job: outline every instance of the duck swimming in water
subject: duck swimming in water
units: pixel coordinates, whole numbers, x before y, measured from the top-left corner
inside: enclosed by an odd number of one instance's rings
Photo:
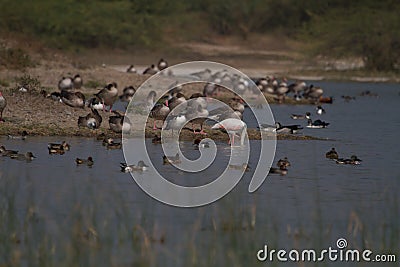
[[[179,153],[175,153],[177,154],[174,156],[168,156],[164,155],[163,158],[163,163],[164,165],[169,164],[180,164],[181,162],[179,155]]]
[[[326,152],[325,156],[327,157],[325,158],[332,159],[338,159],[338,154],[334,147],[329,150],[331,151]]]
[[[126,163],[120,163],[121,172],[126,172],[124,173],[135,171],[143,171],[147,170],[149,166],[144,163],[145,162],[141,160],[136,164],[138,165],[131,164],[133,165],[129,165]]]
[[[93,159],[90,155],[87,159],[76,158],[75,162],[76,162],[77,165],[86,165],[90,167],[92,167],[94,163]]]

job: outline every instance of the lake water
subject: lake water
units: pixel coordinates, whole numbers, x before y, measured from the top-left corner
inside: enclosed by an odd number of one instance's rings
[[[369,249],[376,253],[399,253],[400,229],[400,152],[398,143],[400,88],[398,84],[360,83],[318,81],[314,83],[325,89],[325,95],[334,97],[334,103],[324,105],[327,114],[319,116],[315,114],[315,107],[307,105],[271,105],[275,120],[285,124],[301,124],[305,126],[306,121],[295,121],[290,118],[291,113],[301,114],[310,111],[314,119],[319,118],[330,123],[327,129],[303,129],[301,133],[328,139],[324,141],[278,141],[275,162],[286,155],[292,163],[287,176],[271,175],[254,194],[247,191],[252,172],[248,172],[229,194],[217,202],[198,208],[177,208],[162,204],[151,198],[140,189],[129,174],[119,172],[119,163],[124,161],[122,150],[107,150],[95,139],[62,137],[30,137],[26,140],[12,140],[2,137],[0,141],[6,148],[33,152],[37,158],[30,163],[22,162],[0,157],[0,203],[3,213],[0,224],[0,236],[11,232],[22,241],[16,245],[0,240],[0,262],[9,259],[12,251],[23,251],[22,264],[26,266],[41,266],[34,253],[44,253],[43,258],[70,267],[78,262],[83,266],[260,266],[268,263],[257,262],[256,254],[266,243],[270,249],[301,249],[312,248],[320,250],[330,247],[336,248],[336,240],[343,237],[348,241],[348,248]],[[200,174],[189,175],[162,163],[161,145],[154,145],[148,140],[148,150],[156,168],[174,182],[187,185],[200,185],[209,182],[226,167],[230,153],[227,143],[217,141],[218,150],[217,159],[211,167]],[[361,166],[338,165],[323,156],[334,146],[342,157],[349,157],[354,153],[363,160]],[[71,150],[63,155],[48,155],[47,143],[64,141],[71,145]],[[256,166],[260,141],[251,141],[250,165]],[[95,163],[93,167],[75,166],[75,158],[93,156]],[[189,142],[181,142],[181,150],[190,158],[196,158],[198,153]],[[364,89],[378,93],[378,97],[358,96]],[[332,266],[332,261],[322,263],[306,263],[306,266]],[[356,100],[345,102],[340,95],[356,96]],[[251,128],[255,126],[246,110],[245,120]],[[151,170],[137,175],[151,179]],[[268,266],[280,266],[276,260]],[[351,263],[341,262],[341,265],[356,266]]]

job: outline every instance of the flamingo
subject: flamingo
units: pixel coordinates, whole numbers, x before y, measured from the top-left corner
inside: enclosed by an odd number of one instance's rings
[[[247,127],[246,123],[241,120],[232,118],[228,118],[212,126],[212,129],[225,129],[231,137],[232,138],[228,141],[233,145],[234,145],[234,138],[236,134],[239,134],[241,139],[241,146],[245,145],[244,144],[244,139],[246,134],[247,128]]]

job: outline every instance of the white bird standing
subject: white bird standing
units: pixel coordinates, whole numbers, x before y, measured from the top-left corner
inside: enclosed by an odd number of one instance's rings
[[[212,126],[212,129],[225,129],[231,137],[230,141],[228,142],[232,144],[230,145],[234,145],[234,139],[235,135],[239,134],[240,136],[240,143],[242,147],[244,144],[244,139],[246,135],[247,127],[246,123],[241,120],[232,118],[228,118]]]

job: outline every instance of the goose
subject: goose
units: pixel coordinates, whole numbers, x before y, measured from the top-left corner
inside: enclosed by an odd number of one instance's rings
[[[113,83],[110,83],[107,85],[97,93],[94,95],[99,98],[103,104],[105,109],[105,105],[110,107],[109,111],[111,112],[112,111],[112,107],[114,103],[117,100],[118,96],[118,92],[117,85],[114,81]],[[104,109],[103,109],[104,112],[106,110]]]
[[[181,104],[186,103],[187,100],[186,99],[185,95],[181,94],[183,93],[178,92],[177,94],[170,99],[168,103],[169,103],[168,107],[169,107],[171,111],[176,107]]]
[[[187,107],[186,118],[188,122],[189,120],[192,124],[192,127],[193,133],[206,135],[207,133],[204,132],[203,128],[203,124],[206,119],[207,121],[207,118],[209,114],[208,110],[203,108],[202,105],[196,103],[198,102],[193,102],[196,104]],[[199,132],[196,132],[194,128],[194,124],[200,124],[201,128]],[[197,109],[196,107],[197,104]]]
[[[151,111],[154,106],[155,99],[157,95],[155,91],[153,90],[149,92],[146,98],[146,106],[149,111]]]
[[[76,158],[75,161],[77,165],[86,165],[90,167],[93,166],[94,162],[92,157],[90,156],[86,159]]]
[[[277,126],[276,125],[266,124],[260,124],[258,128],[262,131],[267,132],[276,132],[277,128]]]
[[[164,129],[167,130],[172,130],[172,134],[174,130],[180,130],[186,124],[187,120],[186,116],[184,114],[180,114],[175,116],[170,116],[167,118],[166,125]]]
[[[308,125],[305,127],[310,128],[316,128],[314,129],[326,128],[330,123],[325,122],[320,120],[319,119],[314,121],[314,122],[310,119],[308,119]]]
[[[58,87],[59,90],[69,90],[73,89],[74,85],[73,82],[73,78],[69,77],[61,77],[63,78],[59,80]]]
[[[206,100],[204,95],[200,93],[195,93],[191,95],[189,99],[195,99],[195,102],[200,105],[201,105],[203,109],[206,109],[208,105],[207,101]]]
[[[3,116],[3,112],[6,106],[7,106],[7,102],[3,95],[2,94],[1,90],[0,92],[0,122],[3,122],[4,121]]]
[[[158,129],[156,126],[156,121],[159,120],[164,121],[168,115],[170,111],[170,110],[166,105],[162,104],[156,104],[152,109],[150,113],[150,117],[154,119],[153,126],[153,130],[157,130]]]
[[[167,60],[166,62],[163,58],[161,58],[158,63],[157,66],[158,70],[161,71],[167,68],[168,66]]]
[[[360,165],[362,160],[357,157],[356,155],[352,155],[350,159],[346,159],[340,158],[335,160],[337,164],[345,164],[356,165]]]
[[[325,158],[332,159],[338,159],[338,154],[334,147],[329,150],[331,151],[326,152],[325,156],[327,157]]]
[[[92,98],[88,101],[88,104],[87,104],[89,108],[99,110],[103,110],[105,109],[105,105],[102,103],[101,98],[100,100],[97,96]]]
[[[213,125],[210,129],[225,129],[230,136],[231,137],[229,141],[230,144],[231,142],[231,145],[234,145],[234,139],[235,135],[239,134],[241,139],[240,140],[240,145],[243,146],[244,144],[244,139],[247,131],[247,127],[246,123],[241,120],[237,119],[230,118],[222,121]]]
[[[98,111],[92,108],[91,111],[92,112],[85,116],[80,116],[78,119],[78,127],[87,127],[90,129],[98,129],[100,126],[102,122],[102,118],[98,112]]]
[[[283,126],[278,122],[276,122],[276,133],[287,133],[294,134],[298,132],[298,130],[300,130],[304,128],[300,126],[302,125],[287,125]]]
[[[71,92],[64,90],[62,90],[61,93],[61,101],[65,104],[71,107],[73,107],[84,108],[85,104],[85,96],[80,92]]]
[[[168,156],[164,155],[163,158],[163,163],[164,165],[169,164],[180,164],[181,162],[179,155],[179,153],[175,153],[177,154],[174,156]]]
[[[117,133],[121,133],[122,131],[124,120],[124,115],[117,111],[113,111],[113,112],[115,115],[109,117],[109,126],[112,131]]]
[[[126,163],[120,163],[121,172],[126,172],[124,173],[135,171],[143,171],[147,170],[149,166],[144,163],[145,162],[141,160],[136,164],[138,165],[131,164],[133,165],[129,165]]]
[[[76,74],[73,78],[73,88],[76,89],[80,89],[82,87],[83,83],[83,81],[80,75],[78,74]]]
[[[32,161],[34,157],[35,158],[36,158],[33,154],[32,152],[27,152],[24,154],[18,154],[20,153],[14,154],[14,153],[9,155],[9,157],[13,159],[19,160],[23,161],[21,160]]]
[[[295,96],[301,95],[300,94],[300,92],[304,91],[306,88],[307,87],[305,82],[303,81],[296,81],[296,82],[291,84],[288,86],[289,90],[289,92],[293,92]]]
[[[157,73],[158,73],[158,71],[154,64],[153,63],[150,67],[146,68],[143,72],[143,74],[148,74],[153,75]]]
[[[291,116],[292,119],[297,120],[306,119],[310,119],[311,114],[310,112],[306,112],[305,115],[301,115],[293,114]]]
[[[309,87],[304,90],[303,96],[306,98],[310,98],[316,101],[317,100],[323,95],[323,89],[320,87],[315,87],[312,83]]]
[[[212,83],[208,83],[204,86],[203,91],[203,95],[206,97],[211,97],[215,96],[217,89],[217,88],[216,84]]]
[[[212,74],[211,70],[207,68],[206,70],[205,68],[205,70],[189,74],[192,76],[194,76],[200,80],[206,81],[211,79]]]
[[[233,97],[228,103],[229,106],[235,111],[240,111],[238,112],[243,113],[245,108],[245,106],[242,99],[238,97]]]
[[[126,72],[129,73],[137,73],[137,71],[134,66],[135,65],[131,65],[127,68]]]

